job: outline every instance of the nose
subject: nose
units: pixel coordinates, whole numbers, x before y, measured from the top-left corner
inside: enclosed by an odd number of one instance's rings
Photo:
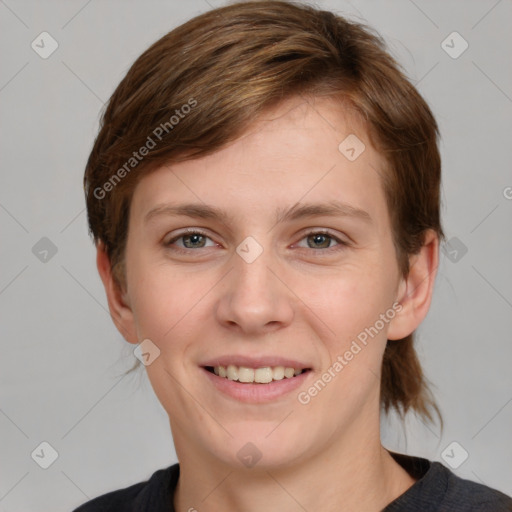
[[[279,269],[278,263],[269,250],[264,250],[254,261],[248,262],[236,252],[230,261],[234,266],[228,274],[221,288],[221,295],[217,304],[216,311],[217,320],[224,326],[238,331],[246,335],[255,335],[269,333],[291,324],[294,314],[294,296],[290,288],[286,285]]]

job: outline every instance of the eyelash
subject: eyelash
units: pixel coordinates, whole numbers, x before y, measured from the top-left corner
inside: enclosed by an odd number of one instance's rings
[[[335,236],[326,229],[319,229],[317,230],[313,230],[305,233],[299,241],[303,240],[303,239],[313,235],[323,235],[327,236],[336,242],[338,245],[324,249],[317,249],[300,247],[300,249],[309,249],[315,252],[319,257],[323,253],[328,252],[341,250],[351,244]],[[163,244],[167,247],[176,252],[183,254],[190,254],[191,251],[195,251],[196,249],[173,247],[171,245],[185,236],[197,234],[205,237],[211,240],[211,237],[205,232],[197,228],[190,228],[185,232],[183,232]],[[201,250],[205,248],[197,248]]]

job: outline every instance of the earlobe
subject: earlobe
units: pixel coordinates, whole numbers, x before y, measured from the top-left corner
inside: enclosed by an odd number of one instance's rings
[[[396,300],[402,305],[402,309],[390,323],[387,338],[393,340],[403,339],[414,331],[421,323],[427,315],[432,298],[439,257],[439,236],[432,230],[428,230],[425,234],[424,243],[419,253],[410,257],[410,267],[408,275],[402,278],[399,286]]]
[[[138,340],[133,313],[129,303],[129,299],[126,291],[122,290],[120,286],[113,277],[111,263],[105,249],[104,243],[100,241],[97,245],[97,254],[96,261],[99,274],[104,286],[106,294],[111,317],[115,325],[126,341],[134,344],[138,343]]]

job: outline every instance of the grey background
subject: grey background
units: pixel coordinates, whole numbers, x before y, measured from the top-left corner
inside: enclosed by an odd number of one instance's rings
[[[186,19],[225,2],[218,1],[30,1],[0,0],[0,33],[2,60],[0,75],[0,141],[2,153],[0,200],[0,305],[1,325],[0,478],[0,512],[27,511],[68,511],[90,497],[146,479],[152,472],[176,461],[167,415],[156,399],[144,374],[121,377],[134,361],[133,350],[116,331],[108,313],[104,292],[95,267],[95,252],[87,232],[81,181],[84,166],[97,130],[100,109],[136,57],[153,42]],[[511,152],[512,68],[510,64],[512,1],[397,1],[388,2],[331,0],[316,3],[373,25],[384,37],[434,111],[442,131],[444,229],[457,256],[442,254],[433,306],[419,333],[418,350],[446,421],[443,434],[411,417],[404,430],[394,418],[382,425],[384,443],[388,448],[442,461],[443,450],[455,440],[470,456],[454,473],[512,494],[512,384],[510,335],[512,324],[511,218],[512,200]],[[42,59],[30,46],[42,31],[48,31],[60,46],[48,59]],[[30,455],[45,440],[60,456],[47,470],[41,468]],[[455,60],[440,45],[455,30],[469,43],[469,48]],[[43,257],[37,241],[46,236],[57,248],[56,254]],[[463,453],[456,447],[452,459]],[[448,44],[460,49],[460,41]]]

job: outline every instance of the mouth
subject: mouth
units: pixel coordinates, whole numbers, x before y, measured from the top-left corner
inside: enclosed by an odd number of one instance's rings
[[[289,401],[297,389],[306,385],[314,369],[296,361],[274,358],[251,359],[238,357],[238,361],[234,361],[229,357],[218,360],[210,361],[200,366],[202,373],[213,390],[220,392],[221,396],[234,400],[238,403],[261,404],[284,400]]]
[[[233,399],[238,403],[259,404],[281,401],[293,400],[293,392],[305,385],[314,377],[315,368],[308,362],[277,355],[265,354],[226,354],[212,359],[202,361],[199,366],[210,390],[214,392],[213,396],[221,396]],[[215,394],[220,391],[220,395]]]
[[[239,366],[232,364],[225,366],[221,365],[215,366],[203,366],[204,369],[220,378],[236,382],[247,384],[268,384],[288,379],[292,379],[310,371],[310,368],[298,368],[282,366],[268,366],[253,368],[245,366]]]

